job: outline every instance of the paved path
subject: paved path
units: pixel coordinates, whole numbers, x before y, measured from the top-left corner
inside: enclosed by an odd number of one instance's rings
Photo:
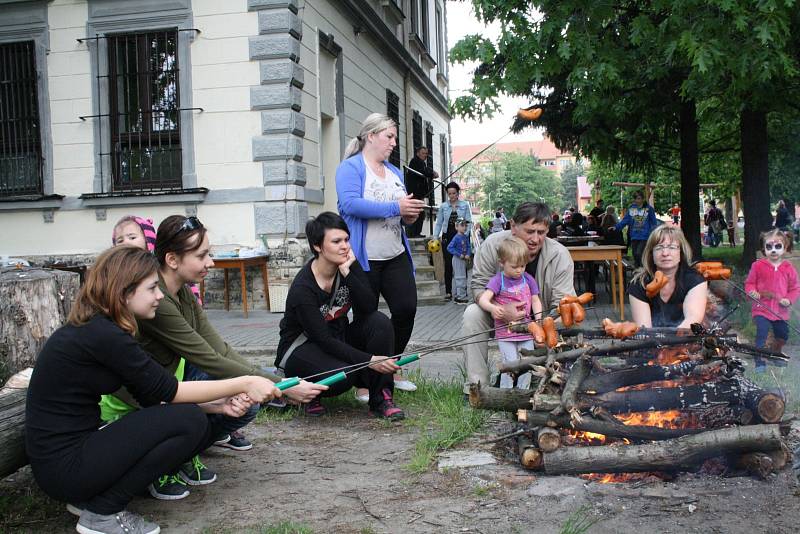
[[[209,319],[225,340],[241,352],[251,354],[273,354],[277,348],[279,337],[279,323],[284,314],[258,310],[250,311],[249,317],[245,319],[241,311],[207,310]],[[461,321],[465,306],[443,301],[442,305],[423,306],[418,309],[410,342],[411,347],[428,346],[460,337]],[[586,326],[596,326],[603,317],[616,317],[608,305],[601,305],[595,308],[587,310]]]

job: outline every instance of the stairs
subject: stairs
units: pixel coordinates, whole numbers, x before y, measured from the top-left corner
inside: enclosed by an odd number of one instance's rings
[[[435,270],[431,262],[431,258],[425,246],[426,238],[410,238],[409,242],[416,271],[416,281],[418,301],[418,306],[436,304],[443,304],[444,291],[439,281],[435,279]]]

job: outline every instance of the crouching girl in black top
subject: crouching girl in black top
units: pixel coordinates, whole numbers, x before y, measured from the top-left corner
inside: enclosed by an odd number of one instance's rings
[[[250,376],[210,382],[180,382],[142,350],[132,336],[136,328],[136,318],[152,318],[163,296],[158,286],[157,261],[151,254],[137,248],[119,247],[103,253],[92,268],[65,325],[51,336],[38,356],[29,387],[26,408],[26,449],[36,481],[47,494],[56,499],[73,504],[71,511],[81,508],[76,530],[83,533],[158,533],[161,528],[124,509],[128,502],[166,469],[174,469],[209,445],[212,439],[205,411],[240,416],[254,403],[280,396],[280,391],[266,378]],[[101,395],[114,392],[124,385],[144,408],[98,430],[101,423],[99,405]]]
[[[369,366],[348,374],[347,379],[332,385],[322,396],[336,396],[348,390],[354,385],[369,389],[369,408],[375,416],[401,420],[405,414],[393,404],[393,374],[400,368],[385,355],[393,355],[394,334],[391,321],[377,309],[377,301],[366,275],[356,259],[350,245],[350,234],[347,225],[339,215],[326,211],[306,224],[306,235],[314,258],[306,264],[294,279],[287,298],[285,315],[280,324],[280,340],[277,353],[277,366],[283,368],[288,376],[305,376],[316,375],[315,381],[335,373],[334,370],[355,364],[375,362]],[[305,406],[307,415],[322,415],[325,411],[318,396]],[[352,307],[354,320],[351,324],[347,316]]]

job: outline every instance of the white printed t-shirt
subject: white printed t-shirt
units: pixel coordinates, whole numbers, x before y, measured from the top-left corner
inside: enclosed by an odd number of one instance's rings
[[[402,238],[401,216],[369,219],[367,223],[366,246],[368,260],[386,260],[394,258],[405,251]],[[380,177],[372,171],[370,167],[365,160],[366,177],[363,195],[364,199],[379,202],[389,202],[396,201],[407,196],[401,178],[384,165],[385,173],[385,178]]]

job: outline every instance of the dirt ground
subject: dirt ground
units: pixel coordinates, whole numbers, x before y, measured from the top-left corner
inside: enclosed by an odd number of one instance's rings
[[[685,474],[670,482],[654,481],[624,484],[601,484],[577,478],[541,476],[522,469],[506,445],[480,443],[511,428],[509,420],[494,415],[481,433],[457,449],[491,452],[496,464],[429,472],[419,477],[406,470],[420,429],[408,423],[388,423],[368,418],[360,407],[345,407],[318,420],[299,416],[288,421],[258,423],[248,428],[248,436],[256,445],[250,452],[236,452],[215,448],[203,460],[220,474],[217,483],[194,489],[188,498],[171,503],[144,497],[136,499],[129,508],[159,522],[165,532],[245,532],[288,521],[320,533],[512,532],[563,533],[570,517],[597,522],[586,532],[731,533],[795,533],[800,531],[800,495],[788,469],[763,481],[745,477]],[[13,532],[74,532],[75,519],[61,505],[45,499],[46,519],[22,520],[9,529]],[[12,495],[34,482],[27,468],[0,482],[0,494]],[[794,445],[800,438],[800,427],[790,434]]]

